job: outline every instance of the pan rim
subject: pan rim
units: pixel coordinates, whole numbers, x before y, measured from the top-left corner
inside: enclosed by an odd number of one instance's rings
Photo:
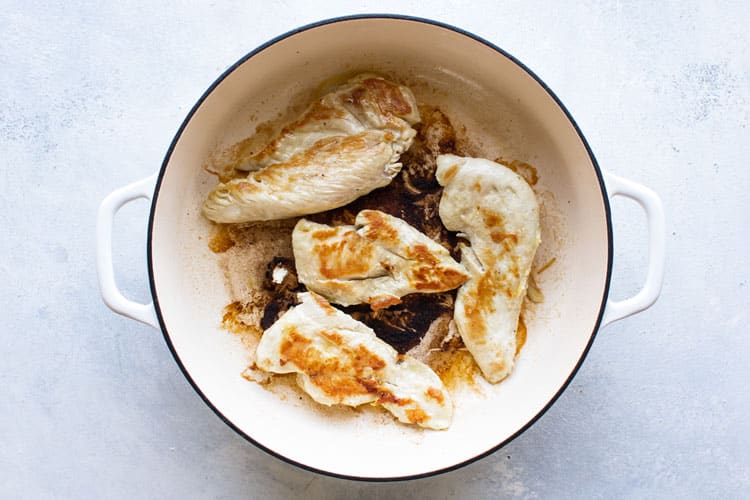
[[[368,482],[395,482],[432,477],[464,467],[496,452],[525,432],[545,414],[567,388],[579,370],[595,339],[602,322],[609,293],[613,263],[613,241],[611,212],[602,171],[585,137],[570,113],[561,101],[545,82],[519,60],[493,43],[473,33],[443,22],[409,15],[373,13],[342,16],[326,19],[301,26],[286,32],[266,42],[249,52],[224,71],[208,88],[195,103],[181,124],[170,144],[158,173],[149,213],[147,236],[147,268],[150,288],[156,316],[163,336],[174,359],[191,386],[212,411],[227,425],[246,440],[270,455],[302,469],[334,478]],[[200,389],[181,360],[172,342],[161,311],[154,277],[152,237],[156,208],[164,175],[177,143],[194,115],[208,97],[227,77],[248,60],[268,48],[294,35],[330,24],[367,19],[390,19],[422,23],[449,30],[470,38],[492,49],[507,58],[536,81],[554,101],[575,131],[589,157],[598,180],[607,228],[607,269],[600,307],[596,321],[585,348],[570,374],[557,391],[545,404],[541,410],[522,427],[506,439],[474,457],[449,466],[422,473],[401,476],[373,477],[349,475],[318,468],[296,461],[261,444],[229,420],[222,412]]]

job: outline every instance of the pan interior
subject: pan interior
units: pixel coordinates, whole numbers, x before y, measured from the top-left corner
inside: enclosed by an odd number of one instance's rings
[[[273,43],[237,66],[206,96],[184,128],[164,166],[150,234],[153,287],[167,337],[189,377],[214,408],[246,436],[287,459],[324,472],[362,478],[383,478],[419,475],[452,467],[489,451],[509,439],[542,412],[572,374],[587,347],[596,326],[606,288],[609,246],[605,205],[593,161],[565,113],[537,81],[509,57],[470,37],[440,26],[407,19],[371,18],[346,20],[301,31]],[[300,391],[271,392],[240,377],[250,356],[236,337],[220,328],[222,308],[230,301],[216,256],[207,247],[211,226],[200,214],[201,203],[217,180],[202,169],[210,155],[252,134],[257,125],[281,117],[308,100],[326,81],[360,71],[376,71],[410,86],[420,101],[439,106],[454,122],[465,126],[468,134],[485,156],[517,159],[535,166],[541,176],[537,189],[543,208],[543,243],[537,256],[538,262],[556,261],[538,280],[546,299],[527,316],[528,336],[512,376],[495,386],[478,381],[478,386],[456,392],[453,424],[448,431],[426,431],[397,423],[389,414],[368,407],[356,410],[318,407]]]

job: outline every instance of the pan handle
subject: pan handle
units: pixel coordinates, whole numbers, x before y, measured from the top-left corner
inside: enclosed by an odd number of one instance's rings
[[[665,217],[661,200],[655,192],[645,186],[606,172],[605,178],[608,194],[610,199],[616,196],[623,196],[637,202],[645,211],[648,223],[648,270],[645,283],[639,292],[631,298],[617,301],[608,298],[602,325],[604,326],[644,310],[654,304],[660,294],[663,282],[665,262]]]
[[[112,255],[112,233],[114,217],[118,210],[127,203],[140,198],[151,200],[156,182],[157,173],[149,177],[125,186],[110,193],[102,202],[99,208],[97,224],[97,271],[100,290],[104,302],[112,311],[156,328],[159,328],[154,308],[153,303],[143,304],[129,300],[121,293],[116,283]]]

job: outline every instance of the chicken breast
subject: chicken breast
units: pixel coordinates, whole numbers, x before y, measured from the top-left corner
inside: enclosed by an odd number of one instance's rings
[[[470,275],[470,279],[458,289],[453,319],[462,338],[488,382],[498,383],[512,371],[517,346],[516,335],[519,318],[534,255],[541,241],[538,204],[532,189],[521,177],[505,166],[483,159],[442,155],[437,158],[437,180],[444,188],[439,208],[440,217],[448,230],[462,232],[471,244],[462,248],[462,261]]]
[[[367,303],[375,310],[400,303],[400,297],[412,293],[436,293],[453,289],[461,285],[469,276],[465,268],[451,257],[448,250],[402,220],[377,210],[363,210],[356,217],[354,226],[330,226],[301,219],[293,230],[292,240],[298,278],[309,289],[322,295],[332,302],[344,305]]]
[[[333,137],[321,140],[308,150],[293,157],[290,161],[273,165],[249,174],[246,179],[236,179],[215,187],[202,207],[204,215],[215,222],[230,223],[283,219],[327,210],[345,205],[376,188],[389,184],[401,167],[397,162],[399,155],[394,148],[394,143],[387,139],[393,135],[389,132],[371,131],[356,135]]]
[[[370,328],[335,308],[316,293],[299,293],[300,304],[286,312],[263,335],[257,349],[256,364],[260,369],[274,373],[297,373],[297,384],[315,401],[322,404],[356,406],[367,403],[384,407],[402,422],[433,429],[446,429],[450,424],[453,409],[452,402],[439,377],[426,365],[408,356],[398,355],[394,349],[378,338]]]
[[[298,152],[306,150],[322,139],[338,136],[354,135],[371,130],[391,130],[398,136],[412,138],[416,133],[410,126],[421,121],[414,96],[408,87],[396,84],[374,74],[359,74],[312,104],[298,120],[288,125],[260,152],[243,159],[238,164],[237,169],[252,171],[274,164],[287,162]]]
[[[300,119],[288,126],[260,152],[240,161],[238,168],[249,171],[247,178],[220,183],[212,190],[203,206],[204,215],[215,222],[232,223],[279,219],[320,212],[342,206],[375,189],[389,184],[401,168],[400,155],[410,147],[416,132],[410,125],[420,120],[414,97],[408,88],[372,75],[360,75],[313,104]]]

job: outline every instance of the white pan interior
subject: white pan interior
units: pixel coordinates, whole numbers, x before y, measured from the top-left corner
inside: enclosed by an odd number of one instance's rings
[[[450,29],[414,20],[383,18],[343,20],[298,32],[264,48],[231,71],[200,104],[182,132],[165,164],[153,214],[150,257],[157,308],[175,353],[193,383],[217,411],[249,438],[286,459],[324,472],[362,478],[390,478],[426,474],[460,464],[489,451],[510,438],[543,411],[572,374],[584,354],[595,329],[605,295],[609,258],[608,226],[604,199],[592,159],[564,112],[538,82],[513,61],[487,45]],[[448,431],[426,431],[397,423],[389,414],[373,409],[327,411],[314,405],[301,391],[284,395],[267,390],[240,377],[250,357],[237,338],[219,327],[223,307],[230,301],[216,257],[207,247],[209,225],[200,214],[200,204],[216,180],[201,169],[209,154],[251,134],[257,124],[276,118],[330,77],[358,70],[382,72],[412,86],[419,99],[440,105],[451,118],[463,123],[490,159],[499,156],[525,161],[535,166],[541,177],[537,187],[544,205],[543,238],[539,261],[557,260],[539,281],[546,300],[529,311],[527,342],[510,377],[494,387],[481,381],[478,390],[469,389],[455,394],[455,415]]]

